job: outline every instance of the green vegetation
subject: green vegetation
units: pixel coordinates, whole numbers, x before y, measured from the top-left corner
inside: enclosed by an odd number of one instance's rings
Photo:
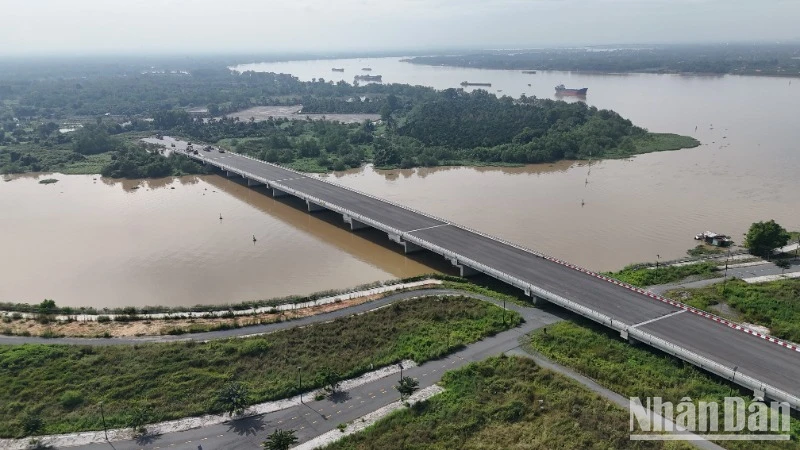
[[[299,440],[295,435],[296,430],[288,430],[276,429],[273,433],[269,435],[262,445],[265,450],[287,450]]]
[[[629,440],[628,413],[585,389],[566,377],[538,367],[531,359],[502,356],[471,364],[461,369],[445,373],[442,383],[447,390],[426,401],[394,413],[362,432],[348,436],[325,448],[329,450],[346,450],[384,448],[467,449],[506,449],[515,448],[538,449],[638,449],[689,448],[685,443],[637,442]]]
[[[191,174],[208,173],[208,169],[202,165],[188,158],[174,153],[164,157],[156,151],[149,151],[136,147],[130,147],[116,152],[111,156],[111,160],[101,171],[101,175],[113,178],[154,178],[170,176],[177,176]]]
[[[302,367],[304,391],[319,388],[326,384],[325,373],[334,372],[343,379],[359,375],[369,370],[408,359],[420,362],[440,357],[467,344],[521,323],[519,315],[506,310],[504,326],[502,309],[482,301],[457,297],[429,297],[397,303],[369,313],[303,328],[295,328],[258,337],[220,341],[97,347],[53,345],[0,346],[0,438],[26,434],[18,418],[34,414],[44,422],[42,433],[55,433],[102,428],[98,402],[103,401],[108,427],[125,427],[132,412],[139,407],[147,407],[153,422],[227,410],[218,400],[220,389],[228,383],[238,383],[247,388],[249,401],[259,402],[287,397],[299,393],[297,368]],[[71,409],[64,409],[63,399]]]
[[[58,182],[59,180],[51,178],[46,178],[48,179],[43,179],[39,181],[39,184],[53,184]]]
[[[54,170],[109,152],[123,162],[106,161],[99,169],[106,176],[138,177],[193,172],[198,168],[175,167],[175,162],[129,155],[132,140],[147,134],[160,133],[186,137],[197,143],[226,144],[238,152],[305,171],[320,172],[353,168],[371,160],[379,168],[449,165],[506,165],[549,162],[566,159],[615,158],[648,152],[693,147],[700,144],[690,137],[649,133],[614,112],[576,103],[524,97],[517,100],[480,90],[469,93],[461,89],[435,90],[421,86],[369,84],[362,86],[316,80],[305,83],[287,74],[230,72],[222,61],[185,62],[189,73],[152,73],[155,66],[85,67],[87,74],[66,78],[62,68],[36,67],[0,68],[0,85],[10,102],[0,106],[0,146],[8,143],[9,148],[0,150],[0,169],[8,173]],[[300,105],[305,113],[379,113],[382,121],[347,124],[324,121],[278,119],[244,121],[224,115],[254,106]],[[57,122],[67,121],[71,127],[81,125],[75,132],[61,133]],[[72,170],[97,170],[97,166],[85,165]],[[31,153],[43,147],[46,154]],[[133,163],[148,166],[135,170]],[[120,76],[128,71],[141,75]]]
[[[635,265],[629,266],[617,272],[610,272],[605,275],[638,287],[644,287],[670,283],[682,280],[690,276],[696,276],[702,278],[713,278],[719,275],[715,264],[710,262],[702,262],[680,266],[659,266],[659,267]]]
[[[770,329],[772,334],[780,338],[800,343],[800,279],[787,279],[768,283],[749,284],[740,280],[732,280],[725,283],[694,289],[684,289],[668,292],[667,295],[673,298],[679,298],[684,302],[697,308],[715,313],[736,321],[742,321],[764,326]],[[719,305],[726,305],[734,311],[729,312],[728,308],[720,308]]]
[[[767,258],[771,256],[773,249],[785,246],[788,242],[791,236],[785,229],[773,220],[765,222],[761,221],[752,224],[746,235],[744,245],[748,249],[751,254]]]
[[[532,334],[528,347],[595,380],[602,385],[624,396],[652,397],[661,396],[665,401],[678,402],[684,397],[689,397],[693,400],[716,401],[722,404],[723,398],[731,394],[736,387],[672,356],[644,347],[633,346],[619,339],[616,332],[583,320],[576,322],[560,322]],[[800,432],[800,422],[792,420],[792,443],[759,443],[759,448],[768,449],[796,448]],[[752,449],[752,442],[731,441],[723,444],[727,449]],[[748,397],[749,393],[741,392],[741,396]]]
[[[698,256],[713,255],[721,254],[725,252],[725,250],[719,247],[701,244],[691,249],[687,250],[687,255],[698,257]]]
[[[727,43],[722,45],[716,44],[690,45],[657,45],[646,48],[628,48],[624,47],[584,49],[549,49],[517,51],[510,55],[507,51],[487,51],[473,54],[428,56],[411,58],[410,62],[418,64],[455,66],[479,68],[525,70],[529,69],[571,71],[606,72],[685,73],[795,76],[800,75],[800,62],[797,58],[798,43],[779,44],[771,43],[737,44]]]

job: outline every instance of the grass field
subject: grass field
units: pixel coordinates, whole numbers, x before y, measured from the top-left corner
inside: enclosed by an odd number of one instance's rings
[[[795,342],[800,342],[800,279],[789,279],[765,283],[749,284],[738,279],[702,288],[677,290],[666,293],[673,298],[679,298],[684,302],[695,307],[736,320],[769,327],[772,335]],[[732,311],[717,307],[719,305],[727,305]]]
[[[397,412],[380,421],[363,432],[352,435],[325,448],[329,450],[406,449],[428,449],[432,450],[469,449],[501,450],[510,449],[685,449],[692,448],[683,443],[637,442],[629,440],[628,413],[587,390],[568,378],[537,366],[533,361],[525,358],[500,356],[483,361],[445,374],[442,383],[447,390],[427,401]]]
[[[465,345],[519,323],[520,316],[506,311],[506,326],[502,322],[502,308],[478,300],[456,297],[428,297],[399,303],[369,313],[303,328],[283,331],[259,337],[221,341],[98,347],[53,345],[0,346],[0,437],[21,436],[20,418],[30,414],[39,416],[45,424],[40,434],[102,429],[99,405],[103,401],[108,427],[126,427],[128,417],[135,408],[144,406],[150,409],[152,422],[220,411],[214,400],[221,386],[231,379],[249,387],[253,403],[282,398],[299,393],[297,367],[302,367],[303,391],[323,386],[322,375],[329,368],[345,379],[407,358],[420,362],[439,357]]]
[[[719,275],[715,263],[705,262],[682,266],[661,266],[658,268],[653,268],[629,266],[617,272],[604,273],[606,275],[635,286],[644,287],[675,282],[682,280],[690,276],[696,276],[700,278],[712,278]]]
[[[684,397],[689,397],[693,400],[718,401],[721,405],[724,397],[731,395],[748,397],[751,392],[745,392],[674,357],[643,346],[633,346],[618,338],[617,333],[585,321],[563,322],[547,327],[546,333],[539,331],[532,334],[530,343],[525,346],[536,351],[595,380],[600,384],[624,396],[652,397],[659,396],[676,404]],[[797,449],[800,436],[800,421],[792,420],[792,442],[761,442],[757,444],[759,449]],[[741,441],[722,442],[724,447],[732,449],[755,449],[753,442]]]

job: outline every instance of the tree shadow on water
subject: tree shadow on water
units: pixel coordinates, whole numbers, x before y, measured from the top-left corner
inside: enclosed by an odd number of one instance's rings
[[[229,432],[232,431],[242,436],[255,435],[265,429],[265,426],[263,416],[254,416],[236,420],[229,422]]]

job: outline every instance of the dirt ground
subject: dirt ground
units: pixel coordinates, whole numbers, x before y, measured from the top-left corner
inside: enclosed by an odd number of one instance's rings
[[[153,319],[128,322],[115,322],[99,323],[94,321],[82,322],[52,322],[48,324],[43,324],[33,319],[21,319],[8,322],[0,323],[0,333],[7,335],[85,337],[116,337],[153,336],[169,334],[170,330],[183,330],[187,332],[191,329],[195,331],[207,331],[223,324],[232,325],[236,324],[240,327],[270,323],[324,313],[364,303],[382,298],[385,294],[377,294],[311,307],[277,313],[266,313],[226,318]]]

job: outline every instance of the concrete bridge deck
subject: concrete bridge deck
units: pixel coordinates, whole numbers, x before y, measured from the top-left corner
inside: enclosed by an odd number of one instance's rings
[[[201,151],[189,157],[221,169],[231,176],[243,176],[249,183],[268,185],[276,196],[292,195],[306,201],[309,211],[324,209],[340,212],[354,230],[367,226],[385,231],[390,239],[405,247],[406,252],[428,250],[441,255],[460,268],[463,274],[484,273],[521,289],[536,299],[551,302],[618,331],[628,340],[653,346],[754,391],[757,397],[786,401],[800,410],[800,349],[790,343],[762,335],[672,301],[607,278],[548,256],[411,209],[313,177],[237,154]]]

